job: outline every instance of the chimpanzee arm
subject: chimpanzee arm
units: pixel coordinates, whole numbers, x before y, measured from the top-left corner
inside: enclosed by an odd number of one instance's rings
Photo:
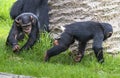
[[[32,48],[32,47],[39,37],[39,27],[38,29],[37,25],[33,26],[32,27],[31,34],[30,32],[29,38],[25,45],[21,48],[21,50],[26,49]]]
[[[79,40],[79,45],[78,50],[79,48],[79,53],[77,54],[81,53],[80,54],[84,55],[85,48],[86,46],[86,42],[80,42]]]
[[[103,54],[103,50],[102,45],[104,37],[103,33],[99,33],[95,35],[93,41],[93,49],[95,54],[98,61],[99,62],[101,63],[104,62]]]
[[[17,39],[18,32],[18,28],[16,26],[14,22],[12,26],[12,27],[8,36],[6,43],[6,45],[11,45],[13,47],[18,44]]]
[[[21,12],[23,5],[23,0],[17,0],[13,5],[11,9],[10,14],[11,18],[14,19],[20,14],[21,14]]]

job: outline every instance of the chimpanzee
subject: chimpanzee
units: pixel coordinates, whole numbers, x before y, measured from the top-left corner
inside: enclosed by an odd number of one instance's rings
[[[7,45],[11,45],[14,52],[18,52],[18,54],[20,50],[21,51],[23,49],[27,49],[31,48],[39,37],[39,32],[40,24],[38,19],[37,16],[32,13],[23,13],[19,15],[15,18],[15,19],[9,34],[6,42]],[[27,34],[29,38],[25,45],[20,49],[19,45],[18,44],[18,40],[22,40],[24,38],[25,34]]]
[[[102,23],[90,21],[87,21],[83,22],[78,22],[68,25],[65,26],[65,30],[64,31],[61,35],[61,37],[57,40],[55,40],[54,45],[53,47],[46,52],[45,59],[43,60],[47,61],[53,56],[57,55],[64,51],[73,43],[74,43],[75,40],[78,40],[79,42],[79,50],[78,54],[74,60],[77,61],[81,61],[82,57],[83,58],[86,45],[87,42],[91,39],[93,39],[93,49],[99,63],[100,61],[100,63],[104,62],[102,46],[103,41],[110,37],[112,35],[113,31],[112,26],[110,24],[106,23]]]
[[[48,28],[49,21],[49,17],[48,13],[49,9],[48,4],[48,0],[17,0],[13,5],[11,9],[10,14],[11,18],[14,19],[19,15],[22,13],[29,12],[33,13],[34,14],[38,17],[40,24],[41,22],[41,26],[40,30],[45,30],[49,32],[49,26]]]

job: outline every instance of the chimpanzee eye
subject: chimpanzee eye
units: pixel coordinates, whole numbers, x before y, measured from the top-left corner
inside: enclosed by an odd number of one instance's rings
[[[22,26],[23,29],[28,28],[26,26]]]
[[[30,25],[27,25],[28,28]]]
[[[16,23],[16,26],[20,26],[20,24]]]

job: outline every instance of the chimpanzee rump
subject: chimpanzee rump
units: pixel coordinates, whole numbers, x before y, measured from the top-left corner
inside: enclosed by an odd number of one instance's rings
[[[55,40],[54,45],[52,48],[47,51],[45,57],[45,61],[48,61],[51,57],[59,54],[69,48],[69,47],[73,42],[74,44],[75,39],[79,41],[79,48],[78,46],[79,51],[77,56],[75,57],[77,58],[73,60],[77,61],[81,61],[82,57],[83,58],[86,45],[87,42],[91,39],[93,39],[93,49],[98,61],[101,63],[104,62],[103,53],[103,49],[102,45],[103,41],[110,37],[112,35],[113,31],[112,26],[110,24],[106,23],[100,23],[91,21],[88,21],[84,22],[78,22],[65,26],[65,30],[64,31],[61,35],[61,38],[57,40]]]
[[[11,9],[10,14],[11,18],[14,19],[19,15],[23,13],[30,12],[34,14],[38,17],[39,21],[41,24],[40,30],[45,30],[49,32],[49,25],[48,27],[49,21],[49,14],[48,16],[49,9],[48,4],[48,0],[17,0],[13,5]]]
[[[6,43],[7,45],[11,45],[14,52],[18,52],[24,49],[28,49],[31,48],[39,37],[39,32],[40,24],[38,19],[37,16],[32,13],[24,13],[20,14],[20,15],[16,17],[14,21],[11,29],[8,36]],[[20,49],[19,45],[18,44],[18,40],[22,40],[24,37],[26,33],[29,37],[29,38],[25,45]]]

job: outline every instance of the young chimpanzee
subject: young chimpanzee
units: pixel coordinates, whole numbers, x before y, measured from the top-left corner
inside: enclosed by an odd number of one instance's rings
[[[53,47],[47,51],[45,57],[45,61],[48,61],[51,57],[59,54],[67,49],[68,49],[69,46],[73,43],[74,43],[75,39],[79,41],[79,48],[78,46],[79,50],[78,55],[77,54],[76,59],[73,60],[77,61],[81,61],[82,57],[83,58],[86,45],[87,42],[91,39],[93,39],[93,49],[98,61],[101,63],[104,62],[103,55],[103,50],[102,45],[103,41],[110,37],[112,35],[113,31],[112,26],[110,24],[106,23],[100,23],[91,21],[88,21],[84,22],[78,22],[65,26],[65,30],[64,31],[61,35],[60,39],[56,40],[55,39],[54,46],[55,47]]]
[[[38,20],[37,16],[32,13],[23,13],[21,14],[15,18],[13,25],[8,36],[6,43],[7,45],[11,45],[14,52],[18,52],[22,50],[23,49],[27,49],[31,48],[39,37],[39,32],[40,24]],[[18,40],[22,40],[24,37],[26,33],[29,37],[29,38],[25,45],[20,49],[19,45],[18,44]]]
[[[49,11],[48,0],[17,0],[13,5],[11,8],[10,13],[11,18],[14,20],[17,16],[21,14],[21,13],[30,12],[34,14],[38,17],[39,21],[41,24],[40,30],[45,30],[49,32],[49,25],[48,27],[49,21],[49,17],[48,13]]]

